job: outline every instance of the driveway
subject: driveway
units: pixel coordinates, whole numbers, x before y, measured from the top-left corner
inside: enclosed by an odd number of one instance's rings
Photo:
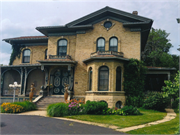
[[[57,119],[47,117],[37,116],[24,115],[6,114],[1,114],[1,134],[120,134],[127,135],[126,133],[122,133],[117,131],[115,131],[112,129],[96,126],[79,123]]]

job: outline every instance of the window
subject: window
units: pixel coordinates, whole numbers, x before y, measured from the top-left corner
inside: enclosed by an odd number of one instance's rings
[[[117,67],[116,72],[116,91],[121,91],[121,67]]]
[[[67,52],[67,40],[63,39],[61,40],[59,40],[58,45],[58,55],[61,56],[66,56]]]
[[[90,68],[89,71],[89,90],[92,90],[92,68]]]
[[[103,38],[99,38],[97,41],[97,51],[105,51],[105,39]]]
[[[107,20],[104,24],[105,29],[106,28],[110,28],[112,26],[112,22],[108,21]]]
[[[45,59],[47,59],[47,48],[45,51]]]
[[[98,90],[103,91],[107,91],[108,90],[109,78],[109,71],[108,67],[102,66],[104,67],[100,67],[99,70],[99,83]]]
[[[110,40],[109,45],[109,51],[116,51],[117,52],[118,41],[116,37],[112,37]]]
[[[25,49],[23,52],[23,63],[30,63],[30,50],[29,49]]]

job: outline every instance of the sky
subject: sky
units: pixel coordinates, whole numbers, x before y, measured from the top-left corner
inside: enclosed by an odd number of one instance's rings
[[[11,45],[1,40],[8,38],[18,37],[23,36],[38,36],[43,35],[34,28],[41,26],[53,26],[64,25],[68,23],[91,13],[107,6],[131,13],[134,11],[138,11],[138,15],[146,17],[151,19],[154,21],[152,27],[156,29],[161,29],[171,34],[168,37],[168,38],[173,46],[170,50],[170,54],[174,54],[179,55],[180,53],[176,48],[180,48],[180,24],[178,24],[176,19],[180,17],[180,0],[0,0],[0,64],[7,65],[9,64],[10,55],[12,51]]]

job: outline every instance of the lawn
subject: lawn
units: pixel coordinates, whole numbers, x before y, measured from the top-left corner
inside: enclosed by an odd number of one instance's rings
[[[175,131],[177,131],[177,129],[179,122],[179,114],[178,112],[176,118],[170,121],[156,125],[154,125],[147,127],[131,131],[130,131],[126,133],[133,134],[175,134]]]
[[[66,118],[76,119],[81,120],[93,122],[101,123],[105,124],[118,126],[119,128],[123,128],[132,126],[139,125],[154,121],[162,119],[166,116],[166,112],[160,112],[152,110],[139,109],[142,114],[142,115],[127,116],[115,115],[80,115],[66,116]]]

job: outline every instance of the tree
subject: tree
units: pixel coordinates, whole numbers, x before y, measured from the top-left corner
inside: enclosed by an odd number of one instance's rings
[[[148,66],[165,67],[173,67],[175,66],[178,70],[178,63],[176,55],[171,56],[173,55],[168,54],[169,50],[172,46],[172,45],[169,41],[171,40],[167,39],[169,35],[169,33],[165,33],[167,32],[165,30],[157,29],[152,28],[149,35],[146,46],[144,52],[142,52],[142,59],[145,63]]]

